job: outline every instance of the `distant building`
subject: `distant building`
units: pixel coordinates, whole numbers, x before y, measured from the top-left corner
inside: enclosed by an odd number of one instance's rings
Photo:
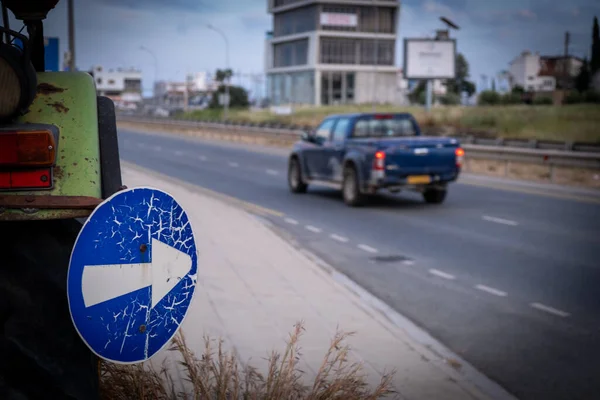
[[[368,1],[346,0],[268,0],[268,10],[273,16],[273,30],[266,34],[265,67],[267,75],[267,95],[273,105],[290,104],[304,104],[323,105],[357,103],[394,103],[398,102],[397,68],[395,64],[395,53],[398,28],[399,0],[372,0]]]
[[[524,51],[510,63],[510,70],[509,68],[511,88],[517,85],[521,86],[527,91],[553,91],[557,89],[566,90],[572,90],[575,86],[575,80],[584,61],[581,58],[573,56],[542,56],[538,53],[534,54],[528,51]]]
[[[538,92],[539,91],[554,91],[556,88],[556,79],[550,75],[540,75],[541,65],[541,56],[537,53],[532,53],[529,51],[524,51],[510,63],[509,72],[510,87],[513,88],[517,86],[521,87],[526,91]]]
[[[117,107],[123,107],[127,108],[134,107],[142,101],[142,71],[134,69],[125,69],[119,68],[115,70],[109,68],[108,70],[101,66],[95,66],[89,72],[94,78],[98,95],[110,97]]]
[[[155,83],[154,88],[154,96],[153,103],[171,107],[172,108],[183,108],[187,97],[189,105],[203,105],[209,100],[210,94],[216,90],[219,85],[212,78],[209,73],[204,71],[186,75],[186,81],[160,81]]]

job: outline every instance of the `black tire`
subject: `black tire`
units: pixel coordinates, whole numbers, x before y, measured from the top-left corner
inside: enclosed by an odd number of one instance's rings
[[[343,176],[342,191],[343,199],[346,205],[353,207],[356,207],[364,205],[366,200],[366,196],[360,192],[360,183],[358,177],[357,171],[352,165],[345,167]]]
[[[114,103],[109,97],[99,96],[97,98],[98,124],[100,154],[102,197],[106,199],[121,189],[122,182],[116,120]]]
[[[306,193],[309,186],[302,181],[301,167],[299,161],[296,157],[290,159],[288,166],[288,183],[291,193]]]
[[[447,194],[447,190],[435,189],[427,189],[423,194],[423,196],[426,202],[432,204],[439,204],[443,203],[445,199]]]

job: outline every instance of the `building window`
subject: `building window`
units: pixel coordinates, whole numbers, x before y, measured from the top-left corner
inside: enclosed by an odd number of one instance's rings
[[[317,10],[317,6],[310,6],[279,13],[274,15],[274,36],[276,37],[301,33],[316,30]]]
[[[534,80],[534,76],[528,76],[528,80],[531,81],[533,81]]]
[[[115,83],[116,82],[112,79],[109,79],[108,84],[110,85],[114,85]]]
[[[101,78],[97,78],[97,84],[102,84],[102,79]]]
[[[124,82],[125,91],[129,92],[140,93],[141,91],[141,80],[139,79],[125,79]]]
[[[289,42],[274,44],[273,49],[274,58],[273,61],[273,67],[285,67],[301,65],[306,65],[308,60],[308,39],[298,40]]]
[[[314,104],[314,71],[302,71],[304,72],[283,73],[269,74],[268,79],[269,96],[273,105],[290,104]]]
[[[349,64],[372,65],[394,65],[394,59],[395,51],[394,40],[357,39],[343,38],[332,38],[322,37],[320,47],[320,63],[327,64]]]
[[[351,104],[354,102],[355,78],[355,73],[351,72],[342,73],[344,72],[323,71],[321,75],[321,104],[324,105]]]

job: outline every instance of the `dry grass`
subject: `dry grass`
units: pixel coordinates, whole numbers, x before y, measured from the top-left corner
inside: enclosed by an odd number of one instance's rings
[[[376,112],[411,112],[424,128],[446,134],[466,133],[480,136],[568,141],[600,142],[600,104],[579,104],[577,105],[551,106],[529,106],[525,105],[503,106],[484,106],[470,107],[458,106],[436,107],[428,115],[422,107],[409,107],[377,106]],[[268,111],[232,110],[230,119],[238,121],[262,123],[263,122],[276,122],[306,126],[315,126],[327,115],[338,113],[359,112],[370,112],[373,108],[368,105],[348,105],[350,106],[310,107],[296,108],[294,115],[276,115]],[[193,112],[189,116],[195,119],[219,118],[214,109],[209,111]]]
[[[370,390],[360,364],[350,362],[348,358],[350,347],[343,342],[353,333],[338,332],[333,339],[313,382],[307,385],[302,382],[304,372],[297,367],[301,357],[299,342],[303,329],[302,323],[298,323],[291,334],[283,355],[274,351],[268,359],[268,370],[266,376],[251,366],[242,366],[236,358],[235,354],[226,352],[223,348],[223,340],[218,340],[217,345],[208,337],[204,336],[205,350],[199,359],[187,348],[185,337],[180,332],[173,341],[170,350],[176,352],[185,376],[185,385],[178,384],[177,373],[165,363],[158,371],[146,365],[126,366],[108,363],[103,363],[101,367],[101,399],[111,400],[150,399],[154,400],[173,399],[257,399],[266,400],[273,399],[350,400],[382,398],[396,393],[390,386],[394,372],[384,375],[376,388]]]

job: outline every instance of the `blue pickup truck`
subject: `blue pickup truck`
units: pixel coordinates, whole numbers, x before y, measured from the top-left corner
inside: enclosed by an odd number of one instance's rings
[[[290,190],[294,193],[306,193],[309,184],[318,184],[333,187],[342,191],[344,202],[350,206],[358,206],[364,204],[367,197],[383,189],[396,193],[404,189],[417,191],[423,194],[424,200],[429,203],[442,203],[446,197],[448,183],[455,181],[459,176],[464,156],[464,151],[457,140],[452,138],[422,136],[420,128],[414,117],[407,113],[382,114],[378,113],[362,113],[333,115],[328,117],[312,132],[303,134],[302,139],[294,145],[288,161],[288,182]]]

